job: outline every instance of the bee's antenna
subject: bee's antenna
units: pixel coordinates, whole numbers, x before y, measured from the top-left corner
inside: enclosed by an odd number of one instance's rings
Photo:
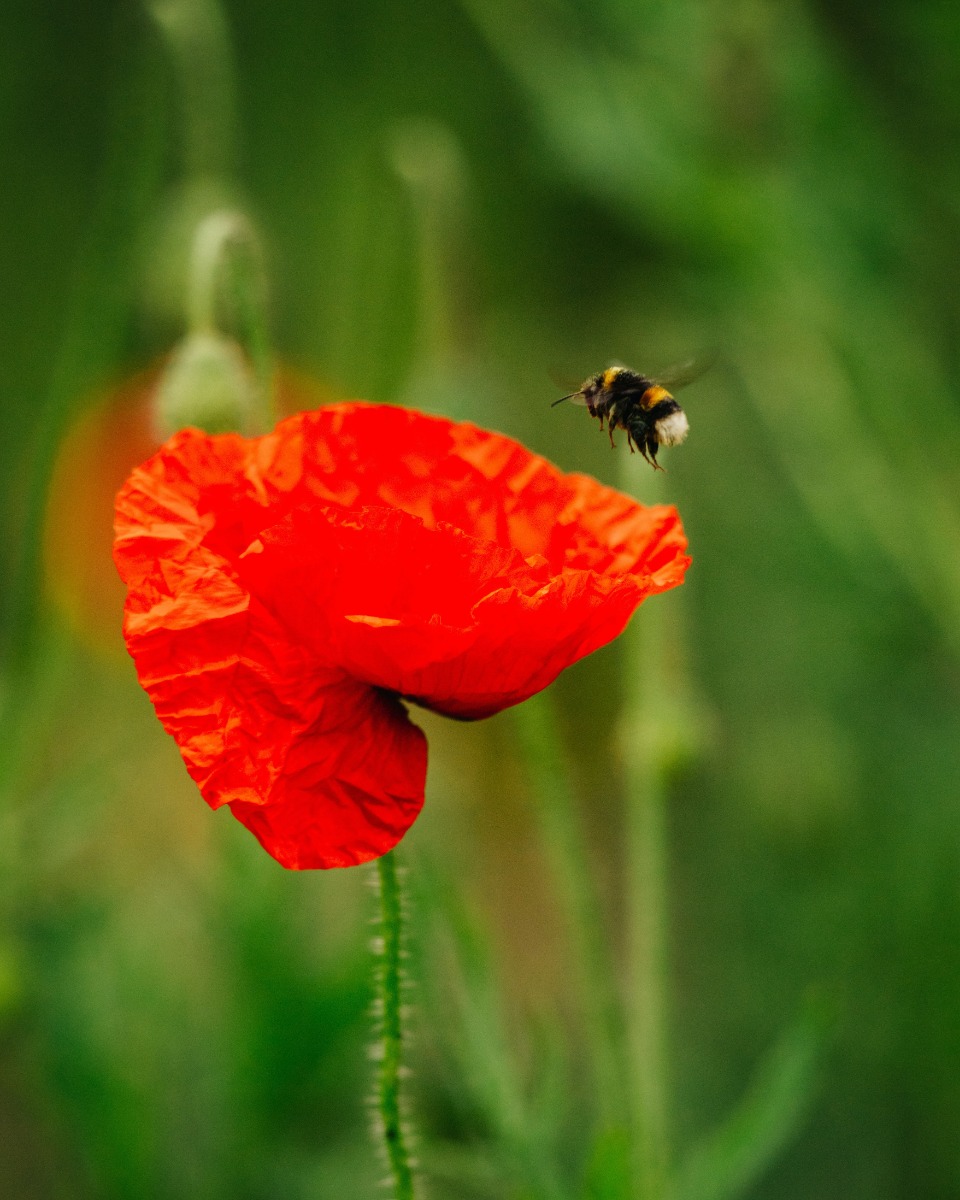
[[[553,407],[566,400],[572,399],[575,396],[582,394],[581,389],[565,396],[563,396],[552,402],[550,406]]]

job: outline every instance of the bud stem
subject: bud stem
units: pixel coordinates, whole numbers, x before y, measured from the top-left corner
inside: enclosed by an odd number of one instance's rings
[[[192,333],[215,333],[221,331],[225,315],[236,324],[240,340],[250,360],[257,386],[260,412],[257,424],[264,431],[272,427],[276,418],[273,405],[273,365],[266,319],[265,278],[259,241],[251,222],[239,212],[221,210],[208,215],[197,227],[192,248],[187,306],[187,324]]]
[[[175,92],[181,107],[181,134],[183,157],[183,172],[186,177],[229,177],[234,173],[236,153],[236,112],[234,56],[225,15],[220,0],[146,0],[145,6],[165,43],[174,72]]]

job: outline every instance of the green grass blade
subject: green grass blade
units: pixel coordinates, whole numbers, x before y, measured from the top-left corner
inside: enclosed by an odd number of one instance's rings
[[[671,1200],[731,1200],[746,1193],[799,1133],[818,1089],[818,1070],[826,1037],[825,1018],[820,1010],[811,1006],[784,1033],[760,1065],[741,1102],[730,1117],[687,1156],[679,1168],[671,1191]]]

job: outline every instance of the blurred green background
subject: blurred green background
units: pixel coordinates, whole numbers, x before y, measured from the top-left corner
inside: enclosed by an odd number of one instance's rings
[[[326,394],[409,403],[504,430],[562,465],[680,506],[695,562],[684,589],[646,605],[636,624],[657,613],[649,676],[669,702],[675,747],[668,764],[669,1095],[677,1159],[726,1120],[806,1004],[829,1012],[813,1071],[782,1074],[781,1128],[725,1193],[755,1200],[947,1200],[960,1194],[960,404],[955,382],[960,308],[960,18],[956,5],[754,0],[461,0],[252,3],[6,0],[0,40],[0,448],[3,678],[0,753],[0,1195],[30,1198],[332,1198],[374,1195],[382,1170],[367,1142],[370,895],[365,871],[285,874],[226,813],[209,814],[139,690],[106,601],[96,630],[76,599],[81,575],[113,580],[92,508],[86,536],[43,534],[51,479],[69,476],[54,523],[111,488],[109,420],[93,452],[76,425],[181,337],[186,249],[195,220],[224,202],[248,212],[264,239],[275,355]],[[434,1198],[622,1197],[628,1191],[590,1162],[592,1119],[580,1090],[584,1026],[570,987],[570,952],[515,718],[509,713],[475,726],[423,718],[432,747],[427,806],[401,850],[412,870],[415,1003],[411,1056],[423,1162]],[[621,961],[624,900],[624,747],[644,733],[621,723],[625,649],[616,643],[570,670],[554,689],[609,939]],[[683,397],[693,431],[659,478],[615,453],[581,409],[549,407],[555,370],[578,379],[616,360],[650,370],[713,346],[721,361]]]

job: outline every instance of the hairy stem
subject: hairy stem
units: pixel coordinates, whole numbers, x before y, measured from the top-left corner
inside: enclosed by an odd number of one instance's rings
[[[380,907],[379,921],[380,935],[375,948],[377,959],[376,982],[376,1005],[380,1022],[377,1050],[380,1064],[376,1088],[376,1104],[379,1117],[379,1132],[389,1166],[393,1200],[414,1200],[414,1186],[411,1160],[401,1113],[401,1086],[403,1029],[402,1012],[402,931],[403,905],[394,851],[378,859],[376,864]]]

